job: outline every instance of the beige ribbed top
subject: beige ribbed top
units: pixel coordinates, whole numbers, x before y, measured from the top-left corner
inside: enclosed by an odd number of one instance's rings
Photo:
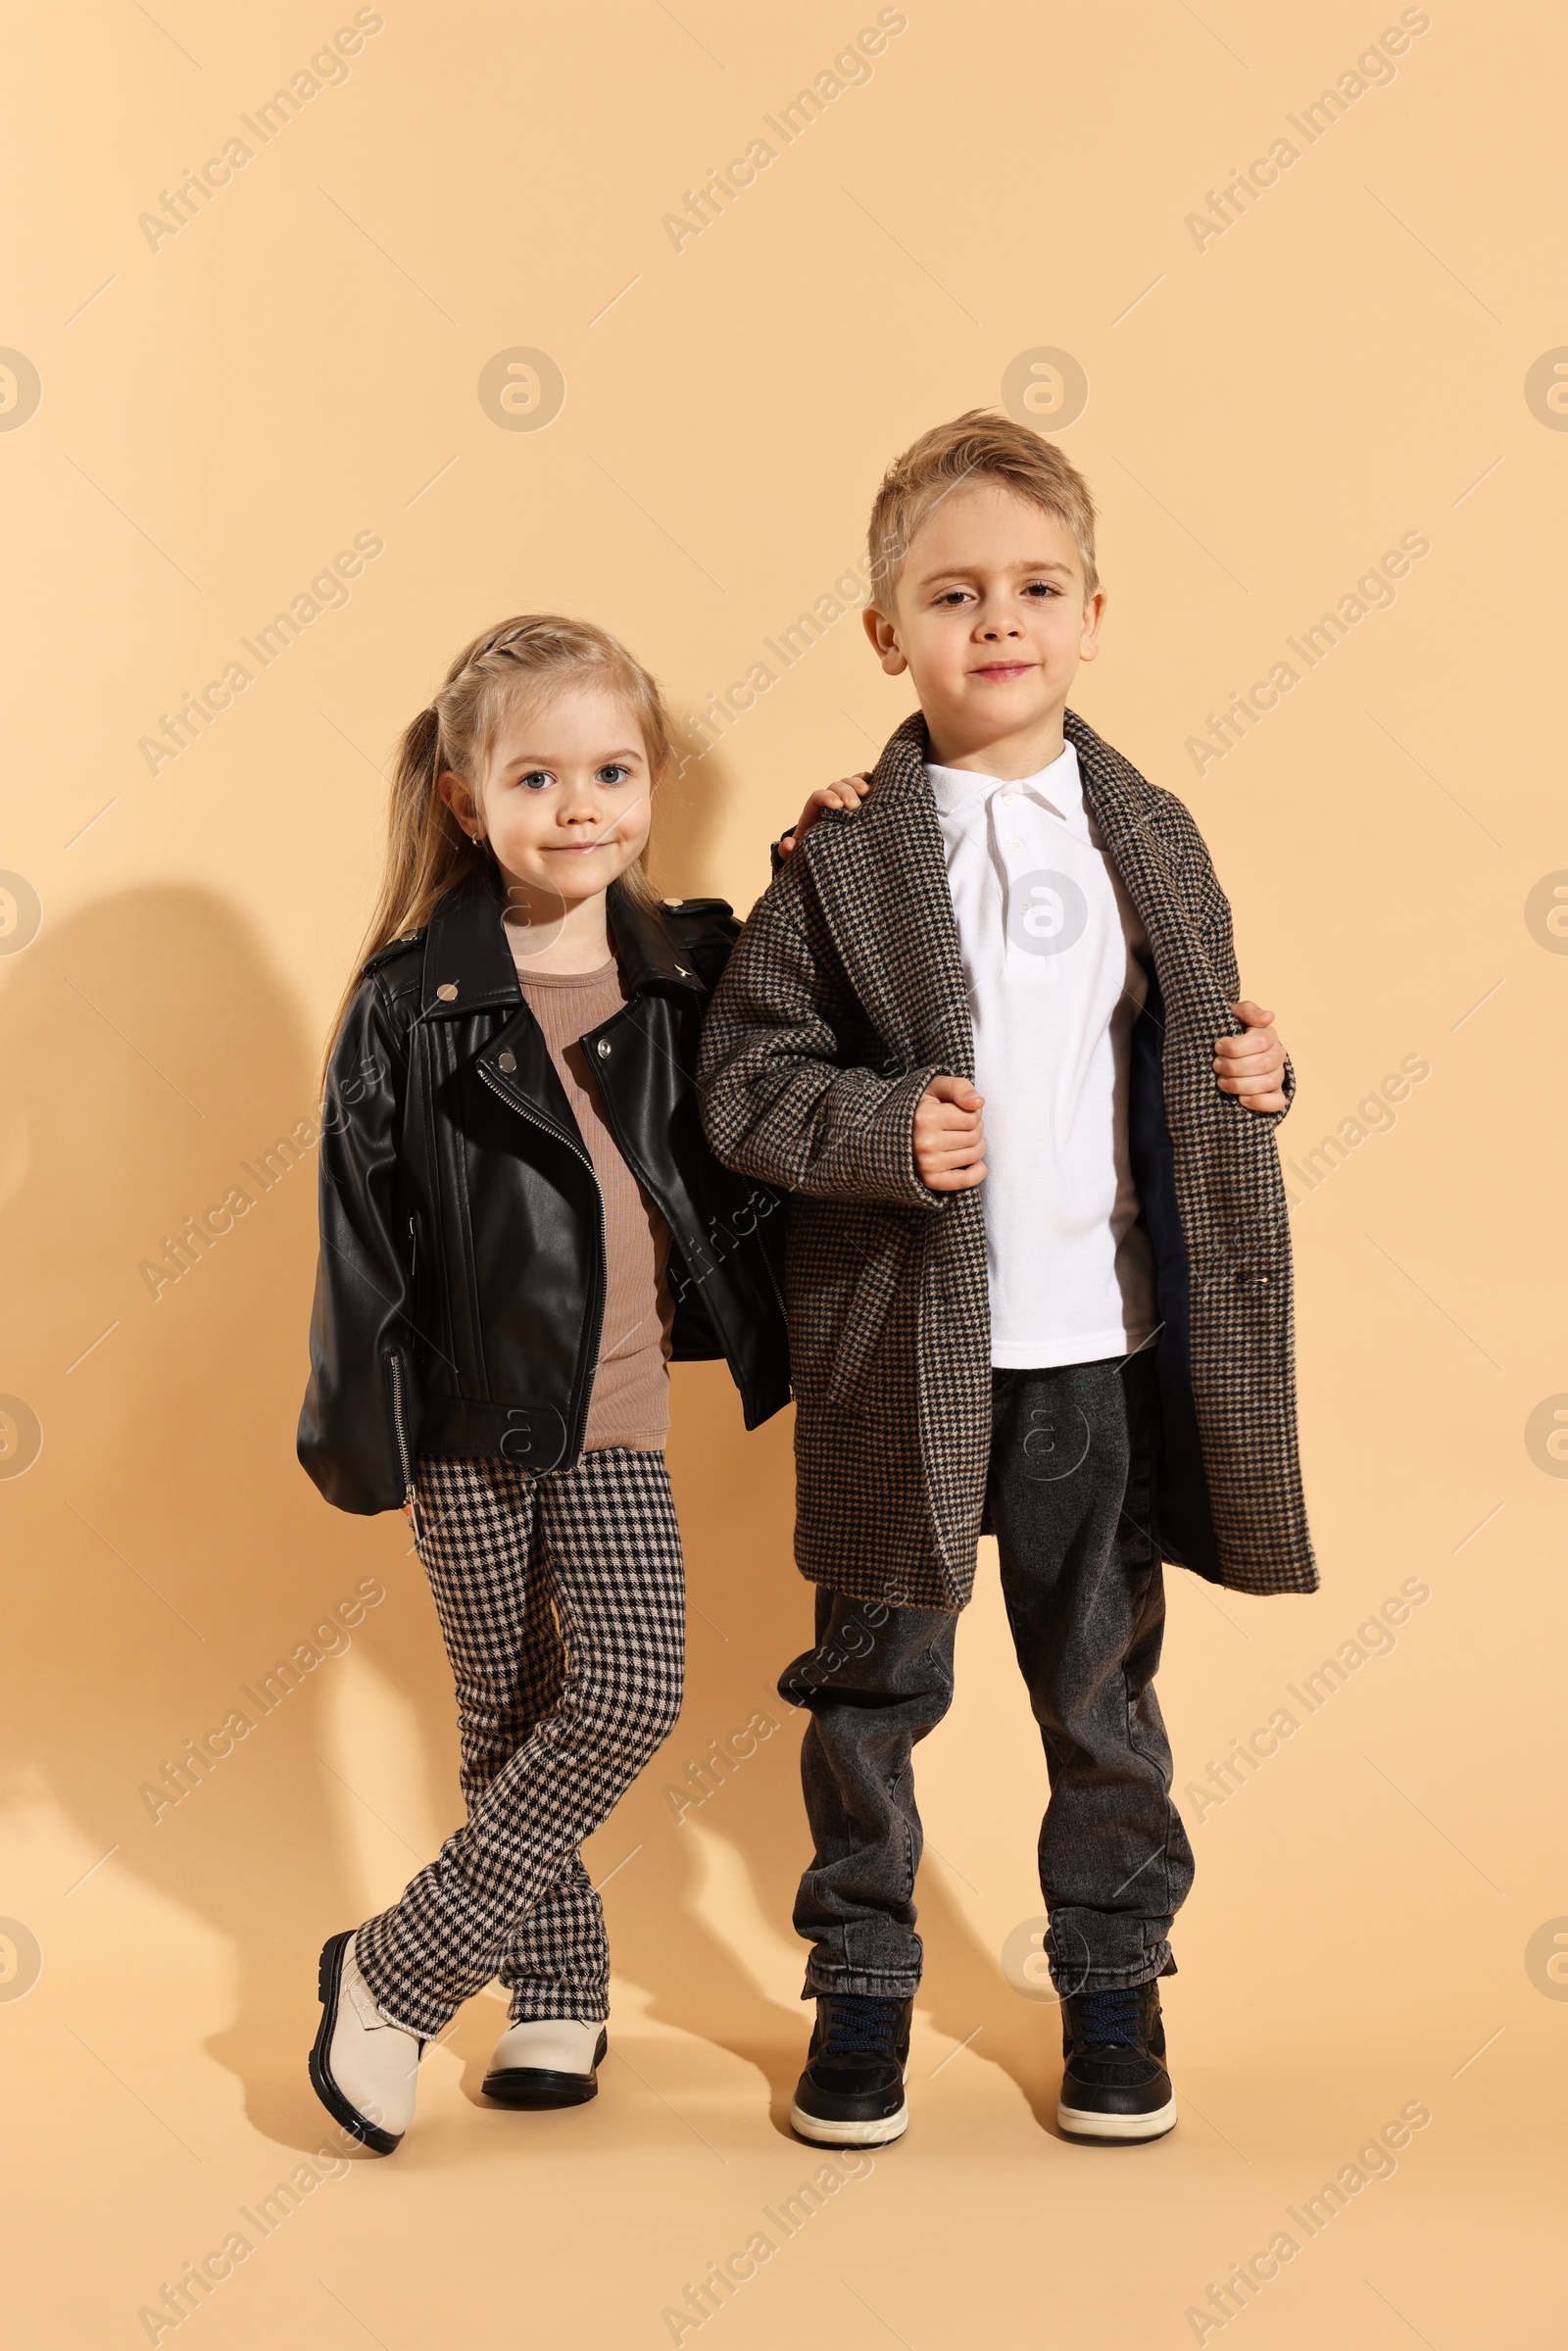
[[[598,1368],[589,1407],[584,1449],[617,1446],[662,1452],[669,1425],[667,1357],[673,1310],[665,1279],[670,1237],[664,1222],[624,1162],[601,1112],[597,1084],[578,1039],[614,1015],[627,1000],[612,958],[586,975],[540,973],[518,962],[522,995],[539,1025],[593,1164],[604,1201],[607,1289]]]

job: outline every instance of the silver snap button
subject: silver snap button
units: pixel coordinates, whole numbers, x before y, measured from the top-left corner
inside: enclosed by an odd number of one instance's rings
[[[456,983],[444,983],[438,986],[436,993],[439,1000],[448,1003],[455,1001],[459,994],[459,989]]]
[[[516,1057],[513,1052],[506,1050],[501,1053],[498,1057],[498,1066],[504,1072],[510,1074],[516,1069]]]
[[[611,1044],[607,1041],[600,1041],[597,1048],[599,1057],[609,1057],[612,1051]]]

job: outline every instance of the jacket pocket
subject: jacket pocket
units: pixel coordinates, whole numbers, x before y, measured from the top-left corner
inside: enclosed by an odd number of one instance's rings
[[[895,1232],[875,1253],[869,1254],[857,1280],[837,1341],[826,1393],[828,1404],[850,1412],[866,1409],[874,1382],[874,1361],[895,1296],[905,1275],[910,1252],[908,1235]]]

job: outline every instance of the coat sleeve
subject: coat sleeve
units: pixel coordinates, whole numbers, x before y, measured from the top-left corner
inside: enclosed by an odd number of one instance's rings
[[[941,1209],[952,1196],[929,1190],[916,1171],[912,1149],[913,1110],[938,1069],[918,1068],[887,1076],[849,1059],[845,1042],[853,1009],[843,978],[811,941],[792,861],[760,901],[741,933],[710,1007],[699,1063],[699,1090],[705,1132],[717,1158],[744,1175],[791,1193],[847,1202]]]
[[[409,1225],[399,1179],[398,1142],[407,1072],[407,1048],[372,973],[354,998],[332,1055],[326,1091],[318,1173],[319,1252],[310,1334],[311,1375],[298,1428],[297,1450],[303,1465],[328,1502],[351,1513],[371,1514],[402,1507],[412,1481],[418,1410],[406,1333],[412,1303]]]

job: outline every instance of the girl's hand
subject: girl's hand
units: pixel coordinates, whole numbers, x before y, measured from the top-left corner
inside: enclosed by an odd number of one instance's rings
[[[782,837],[779,844],[780,854],[787,857],[822,810],[829,808],[856,808],[870,788],[870,772],[862,771],[815,790],[808,800],[796,826]]]

